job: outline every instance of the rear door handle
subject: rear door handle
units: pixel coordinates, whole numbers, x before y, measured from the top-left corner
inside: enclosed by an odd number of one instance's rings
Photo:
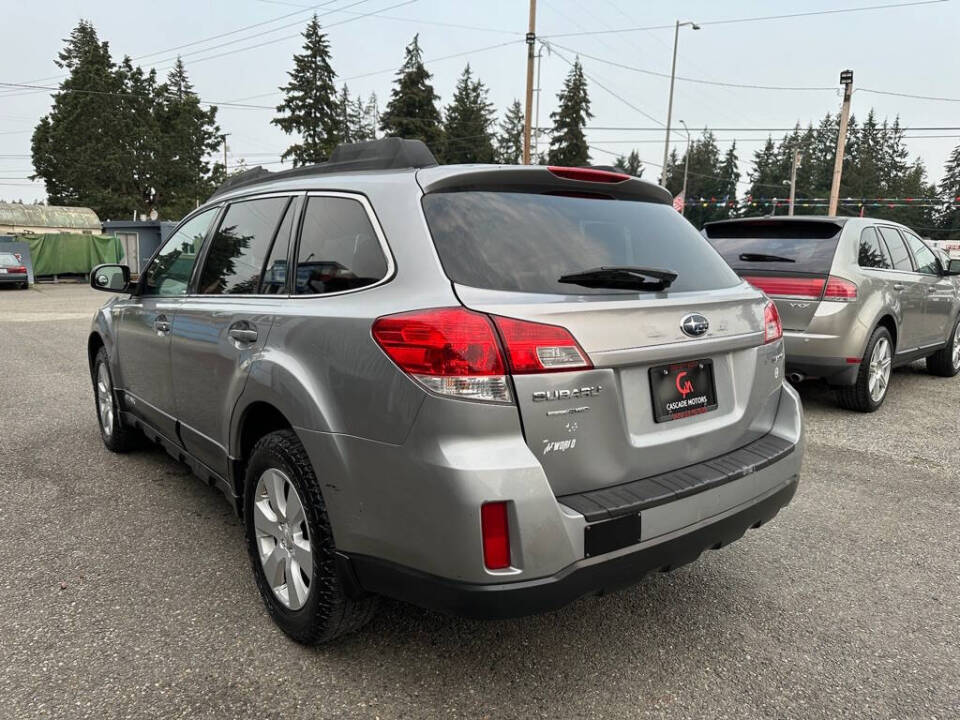
[[[171,324],[165,315],[160,314],[154,319],[154,328],[158,334],[168,334],[171,329]]]
[[[896,291],[900,291],[904,290],[905,286],[903,284],[899,283],[894,283],[893,287]]]
[[[228,335],[234,340],[238,342],[248,344],[256,342],[258,338],[258,333],[256,329],[248,323],[244,322],[235,324],[228,329]]]

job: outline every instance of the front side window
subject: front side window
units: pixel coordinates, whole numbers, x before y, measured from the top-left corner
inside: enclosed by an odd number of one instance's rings
[[[326,294],[361,288],[379,282],[387,275],[388,265],[384,252],[364,207],[359,201],[342,197],[318,197],[309,198],[304,217],[297,257],[295,294]]]
[[[869,268],[892,269],[892,264],[882,243],[881,243],[876,231],[873,227],[867,227],[861,233],[858,254],[858,263],[860,267]]]
[[[148,296],[170,297],[185,295],[188,289],[191,276],[206,233],[219,208],[212,208],[193,217],[183,224],[164,244],[145,272],[141,295]]]
[[[880,227],[879,231],[889,251],[894,269],[913,272],[913,267],[911,263],[909,250],[900,234],[896,229],[888,227]]]
[[[199,294],[257,294],[262,272],[273,239],[281,220],[281,215],[289,201],[289,197],[273,197],[236,202],[229,206],[216,232],[212,238],[198,286]]]
[[[917,272],[930,275],[939,275],[940,270],[938,262],[933,252],[917,237],[909,233],[904,233],[911,250],[912,250],[917,267]]]

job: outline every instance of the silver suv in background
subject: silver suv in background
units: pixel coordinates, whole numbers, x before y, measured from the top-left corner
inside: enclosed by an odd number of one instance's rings
[[[783,323],[788,377],[795,383],[809,377],[822,378],[835,387],[839,401],[846,408],[870,413],[880,407],[886,396],[892,368],[925,358],[928,371],[949,378],[960,372],[960,296],[955,276],[960,273],[960,261],[947,261],[907,227],[893,222],[866,218],[817,217],[767,217],[707,223],[703,234],[738,274],[775,300]]]
[[[672,208],[668,191],[627,175],[586,168],[475,165],[438,167],[423,143],[393,139],[340,147],[329,163],[275,174],[251,171],[217,193],[182,222],[132,286],[124,266],[100,266],[91,274],[92,287],[117,293],[95,316],[87,347],[102,437],[109,450],[124,451],[143,433],[227,495],[244,519],[253,573],[266,606],[279,626],[299,642],[320,642],[362,625],[380,594],[458,614],[497,618],[538,612],[635,582],[649,571],[671,569],[731,542],[774,516],[796,491],[802,455],[802,410],[797,394],[783,379],[783,346],[776,306],[738,276]]]

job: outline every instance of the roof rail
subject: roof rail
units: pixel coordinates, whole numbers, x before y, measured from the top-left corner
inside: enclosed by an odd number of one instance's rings
[[[368,170],[381,170],[432,167],[438,165],[436,158],[422,141],[393,137],[375,140],[337,145],[328,162],[302,166],[276,173],[257,167],[229,178],[211,194],[210,199],[231,190],[261,182],[341,172]]]

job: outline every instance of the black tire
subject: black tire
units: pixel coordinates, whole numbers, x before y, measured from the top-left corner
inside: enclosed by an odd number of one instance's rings
[[[278,626],[297,642],[309,645],[322,643],[359,629],[371,619],[376,609],[378,597],[371,595],[352,598],[348,594],[338,570],[334,540],[318,480],[304,448],[293,430],[283,430],[268,434],[257,442],[250,456],[245,475],[244,517],[248,550],[257,586],[269,613]],[[257,500],[257,484],[264,472],[271,469],[280,470],[289,480],[301,500],[306,521],[310,547],[313,559],[308,594],[301,608],[292,610],[281,601],[269,584],[261,559],[254,519],[254,507]]]
[[[893,356],[894,347],[890,332],[884,327],[878,327],[874,331],[869,340],[859,367],[855,385],[836,387],[836,394],[839,404],[846,409],[866,413],[874,412],[884,403],[887,393],[886,387],[877,401],[871,395],[869,385],[870,365],[874,350],[881,340],[885,340],[889,345],[891,360]]]
[[[953,329],[946,346],[932,355],[926,358],[926,368],[929,373],[937,376],[946,377],[955,377],[960,371],[960,357],[955,362],[954,355],[954,347],[955,343],[960,342],[960,316],[953,325]]]
[[[102,440],[107,449],[116,453],[126,453],[142,445],[143,435],[135,428],[124,425],[120,416],[107,352],[105,348],[101,346],[96,355],[92,370],[95,408]],[[103,367],[109,382],[108,394],[111,411],[106,420],[100,406],[100,390],[98,384],[98,380],[101,367]]]

